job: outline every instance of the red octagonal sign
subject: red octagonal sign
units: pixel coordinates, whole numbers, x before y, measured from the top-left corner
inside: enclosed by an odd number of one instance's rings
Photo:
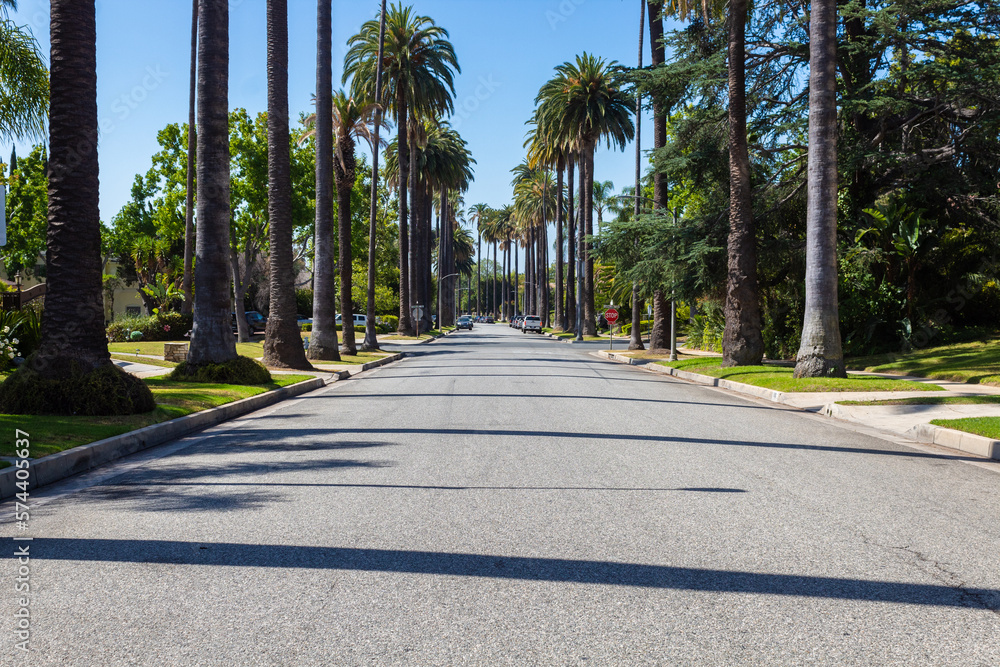
[[[613,308],[609,308],[604,314],[605,319],[610,323],[615,323],[619,317],[619,314],[617,310]]]

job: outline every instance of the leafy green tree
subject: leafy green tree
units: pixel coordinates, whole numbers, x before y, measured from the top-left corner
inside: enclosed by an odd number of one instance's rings
[[[15,160],[8,180],[7,209],[7,243],[0,251],[8,279],[12,279],[17,272],[33,277],[43,265],[39,265],[39,258],[45,250],[48,209],[47,155],[44,146],[34,146],[28,156]]]

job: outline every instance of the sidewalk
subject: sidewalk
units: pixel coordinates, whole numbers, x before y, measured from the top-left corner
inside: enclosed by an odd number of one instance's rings
[[[973,417],[1000,416],[1000,404],[886,405],[842,405],[843,401],[873,401],[912,398],[928,398],[930,393],[921,391],[865,392],[782,392],[666,367],[645,359],[632,359],[626,354],[602,350],[593,354],[612,361],[634,365],[647,371],[666,374],[698,384],[713,386],[841,420],[860,424],[923,442],[928,442],[984,457],[1000,460],[1000,441],[929,424],[933,420]],[[961,397],[1000,396],[1000,387],[943,381],[917,377],[850,371],[851,375],[882,377],[934,384],[943,388],[945,392],[934,392],[934,396]],[[696,351],[679,350],[687,355]]]

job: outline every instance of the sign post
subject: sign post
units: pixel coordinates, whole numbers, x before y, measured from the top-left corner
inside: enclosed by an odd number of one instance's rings
[[[618,319],[619,315],[618,311],[613,307],[607,309],[604,314],[605,319],[609,323],[610,345],[610,351],[613,351],[613,327]]]

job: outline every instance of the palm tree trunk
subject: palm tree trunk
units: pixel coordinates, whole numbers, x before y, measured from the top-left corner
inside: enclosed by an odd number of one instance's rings
[[[476,308],[476,315],[479,316],[482,314],[481,305],[481,285],[482,281],[481,264],[482,234],[479,230],[478,237],[478,243],[476,257],[477,281]]]
[[[50,159],[48,165],[48,225],[46,233],[46,302],[42,321],[40,347],[25,367],[12,374],[0,390],[0,405],[5,413],[128,414],[149,411],[156,407],[151,393],[142,381],[117,369],[110,360],[104,322],[99,196],[96,19],[95,0],[51,0],[51,24],[49,133]],[[94,373],[102,373],[100,395],[86,395],[66,389]],[[119,386],[108,386],[110,377]]]
[[[367,351],[377,350],[378,346],[375,323],[376,246],[379,148],[379,135],[382,119],[382,108],[379,104],[375,113],[372,159],[372,179],[370,203],[368,267],[367,282],[367,312],[366,331],[363,349]],[[378,64],[383,62],[386,9],[386,0],[382,0],[380,19],[380,31],[378,57]],[[376,91],[375,100],[382,100],[382,66],[377,66],[376,71]],[[320,0],[320,12],[326,11],[323,6],[329,7],[332,0]],[[326,40],[323,44],[329,58],[330,40]]]
[[[641,140],[642,96],[637,91],[636,108],[635,139],[635,167],[634,214],[637,221],[642,209],[640,196],[642,192],[641,175]],[[633,283],[632,292],[632,311],[629,350],[644,350],[641,333],[642,302],[637,283]],[[640,26],[638,42],[638,68],[642,70],[643,58],[644,24],[646,8],[646,0],[641,0],[640,17]]]
[[[491,289],[492,311],[495,317],[499,318],[499,311],[497,308],[497,280],[498,258],[497,248],[498,243],[494,241],[493,256],[493,279]]]
[[[399,250],[400,294],[398,331],[404,335],[415,335],[415,329],[411,314],[411,304],[409,264],[408,207],[409,153],[407,111],[405,92],[400,88],[397,94],[397,108],[398,148],[397,152],[399,175],[398,197],[399,201]]]
[[[332,123],[332,39],[331,0],[317,0],[317,83],[315,147],[316,151],[316,205],[315,209],[313,279],[313,320],[308,355],[309,359],[340,361],[339,346],[335,321],[335,289],[333,202],[334,137]]]
[[[230,244],[230,160],[228,120],[229,18],[228,0],[201,0],[199,15],[197,108],[197,220],[194,282],[195,286],[192,336],[187,362],[192,366],[230,361],[237,356],[231,326],[229,291],[229,272],[226,259]]]
[[[584,146],[581,174],[582,178],[582,221],[580,239],[580,255],[582,259],[583,281],[583,336],[590,336],[596,335],[596,313],[594,299],[594,281],[593,270],[594,266],[587,237],[593,234],[593,202],[594,158],[595,144],[591,142]]]
[[[845,376],[842,345],[839,327],[836,238],[837,224],[837,146],[836,57],[837,9],[835,0],[813,0],[810,24],[810,71],[808,183],[806,265],[806,298],[803,330],[794,377]]]
[[[352,222],[351,197],[356,175],[355,144],[350,134],[345,133],[339,139],[338,155],[340,159],[335,161],[335,178],[338,202],[338,238],[340,281],[340,309],[342,325],[340,354],[357,355],[354,325],[353,287]]]
[[[268,204],[270,249],[269,276],[270,305],[263,348],[263,363],[268,366],[311,370],[311,364],[307,361],[297,321],[295,295],[291,203],[292,190],[288,104],[288,24],[287,0],[267,0],[268,64]]]
[[[663,290],[658,290],[654,293],[653,302],[653,323],[650,334],[649,350],[662,350],[670,348],[670,338],[669,317],[670,309],[669,302],[665,297]]]
[[[567,244],[568,251],[566,287],[566,303],[564,311],[564,319],[563,330],[575,332],[576,314],[576,233],[574,199],[574,192],[576,188],[575,177],[575,161],[574,156],[569,157],[567,172],[568,198],[567,208],[568,214],[567,225],[568,223]]]
[[[553,325],[565,329],[564,311],[564,294],[563,273],[564,269],[563,244],[564,205],[563,194],[564,160],[560,156],[557,168],[557,204],[555,228],[556,232],[556,263],[555,312]]]
[[[729,33],[729,138],[730,160],[730,230],[728,242],[728,269],[727,292],[724,311],[726,323],[723,338],[723,366],[760,365],[763,355],[763,346],[757,276],[756,237],[751,204],[751,179],[746,130],[745,51],[745,30],[747,15],[747,0],[732,0]]]
[[[192,20],[190,66],[189,101],[188,139],[185,211],[185,231],[184,262],[182,286],[184,297],[180,311],[185,314],[191,314],[193,307],[193,268],[195,237],[194,222],[194,203],[196,139],[197,50],[198,24],[198,0],[192,0]]]

